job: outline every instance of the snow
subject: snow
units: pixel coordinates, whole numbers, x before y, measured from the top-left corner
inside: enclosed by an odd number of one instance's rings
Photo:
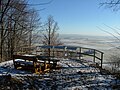
[[[27,56],[32,57],[36,55],[25,54],[25,55],[22,56]]]
[[[23,74],[27,75],[32,73],[28,72],[19,70],[15,69],[14,70],[13,60],[9,60],[11,61],[8,61],[0,63],[0,75],[3,75],[8,73],[12,75],[12,76],[17,75],[25,75]],[[21,59],[16,59],[16,61],[23,61],[21,62],[25,61]]]
[[[18,62],[25,65],[33,65],[33,62],[31,61],[27,62],[29,61],[25,62],[25,60],[21,59],[15,59],[14,63],[15,61],[17,63]]]
[[[19,80],[23,83],[23,87],[24,89],[28,89],[32,83],[33,84],[32,87],[33,85],[36,89],[43,90],[49,90],[54,88],[56,90],[90,90],[111,90],[113,89],[112,86],[116,85],[116,81],[120,86],[120,80],[116,80],[116,78],[111,75],[104,75],[100,74],[100,70],[98,68],[92,67],[89,66],[89,63],[81,61],[82,60],[77,60],[61,59],[58,63],[62,68],[57,70],[53,70],[49,73],[41,74],[35,74],[30,72],[19,70],[14,69],[13,62],[12,60],[0,63],[0,75],[9,74],[14,78],[18,79]]]

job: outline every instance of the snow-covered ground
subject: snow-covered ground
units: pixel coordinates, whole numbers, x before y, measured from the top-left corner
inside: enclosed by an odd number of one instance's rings
[[[114,75],[105,74],[101,74],[100,70],[97,68],[89,66],[89,63],[83,62],[85,61],[77,60],[61,59],[61,61],[57,63],[63,68],[61,68],[58,70],[54,70],[44,74],[35,74],[27,71],[19,70],[14,69],[13,62],[12,60],[5,62],[0,63],[0,89],[6,87],[6,88],[9,87],[14,86],[11,88],[15,90],[17,89],[24,90],[28,89],[29,90],[120,90],[120,80],[113,76]],[[74,35],[70,36],[64,35],[61,40],[66,45],[77,46],[91,48],[100,50],[104,52],[104,62],[108,61],[109,63],[109,56],[110,56],[119,52],[120,52],[119,50],[117,51],[114,46],[118,46],[119,44],[112,38],[101,37],[81,36]],[[2,77],[5,75],[7,75],[10,74],[12,78],[9,85],[7,80]],[[103,64],[103,67],[107,68],[111,67],[110,65],[106,65],[105,67]],[[4,80],[4,84],[3,82]],[[7,86],[6,84],[7,82]]]
[[[16,84],[12,86],[15,86],[17,88],[27,90],[25,89],[36,90],[112,90],[115,88],[117,89],[115,90],[119,90],[120,87],[115,87],[118,85],[120,85],[120,80],[116,79],[114,76],[105,74],[106,75],[103,75],[101,74],[99,69],[94,67],[89,66],[89,64],[81,60],[74,60],[64,59],[57,63],[62,67],[59,69],[50,71],[49,73],[41,74],[40,75],[32,73],[25,71],[18,70],[14,69],[13,63],[12,60],[6,62],[0,63],[0,76],[7,74],[9,74],[11,75],[13,80],[17,81],[18,82],[13,84]],[[1,81],[0,82],[1,85]],[[18,83],[19,81],[19,85]],[[1,80],[1,77],[0,79]]]

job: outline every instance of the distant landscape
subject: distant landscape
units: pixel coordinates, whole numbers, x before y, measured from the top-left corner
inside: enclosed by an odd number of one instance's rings
[[[119,50],[115,48],[120,46],[119,45],[120,41],[119,43],[114,37],[110,36],[90,36],[86,35],[72,34],[61,34],[60,36],[61,40],[65,45],[76,46],[91,48],[99,50],[103,52],[104,52],[104,61],[107,61],[105,60],[109,61],[109,56],[115,54],[119,52]]]
[[[117,44],[119,43],[117,42],[116,42],[114,38],[110,36],[90,36],[84,35],[70,34],[61,34],[60,37],[63,43],[66,45],[78,46],[92,48],[102,50],[108,50],[113,48],[113,46],[111,46],[111,44],[117,46],[119,46]]]

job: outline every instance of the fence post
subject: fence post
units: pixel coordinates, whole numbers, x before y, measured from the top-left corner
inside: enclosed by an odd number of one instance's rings
[[[81,59],[81,47],[78,49],[80,49],[79,52],[79,59]]]
[[[102,69],[103,57],[103,53],[101,53],[101,67]]]
[[[64,58],[66,58],[66,47],[64,47]]]
[[[95,50],[94,48],[94,54],[93,61],[95,64]]]
[[[52,49],[53,51],[53,57],[55,57],[55,53],[54,48],[55,50],[54,45]]]

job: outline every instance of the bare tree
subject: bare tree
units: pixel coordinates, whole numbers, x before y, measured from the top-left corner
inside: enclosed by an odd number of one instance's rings
[[[58,28],[59,30],[57,22],[55,22],[52,16],[49,16],[47,21],[43,27],[43,31],[44,29],[43,33],[43,37],[42,42],[44,45],[48,45],[57,46],[62,44],[60,40],[59,35],[57,32]]]
[[[42,9],[38,10],[32,9],[34,8],[29,6],[44,5],[49,4],[54,0],[49,0],[48,2],[44,3],[32,4],[28,4],[28,1],[26,0],[0,0],[0,56],[1,60],[0,61],[4,60],[10,58],[8,59],[12,58],[13,54],[16,53],[20,51],[22,47],[31,47],[33,45],[33,41],[37,38],[39,38],[37,34],[38,34],[39,30],[40,29],[38,29],[41,24],[39,23],[40,19],[38,15],[37,11],[44,10]]]
[[[6,28],[4,27],[6,23],[4,22],[7,18],[5,16],[6,12],[9,8],[8,9],[10,2],[10,0],[5,0],[7,1],[0,0],[0,51],[1,59],[2,61],[3,53],[3,46],[4,40],[6,36],[7,31],[5,30],[9,27]],[[7,24],[8,24],[8,23],[7,22]]]
[[[20,48],[25,46],[29,46],[31,45],[32,31],[36,32],[34,31],[37,29],[39,20],[41,19],[37,18],[39,16],[35,16],[37,15],[37,12],[33,9],[29,8],[29,6],[27,4],[26,0],[0,0],[0,7],[1,5],[0,10],[1,10],[0,19],[0,50],[1,60],[6,57],[11,58],[12,56],[15,52],[19,52]]]
[[[109,43],[113,48],[115,52],[113,54],[113,51],[109,57],[108,57],[111,62],[117,62],[112,64],[114,65],[115,63],[115,69],[117,69],[116,65],[117,63],[119,67],[120,60],[120,56],[119,58],[120,54],[119,56],[120,52],[119,49],[120,51],[120,44],[119,46],[120,42],[120,36],[119,38],[120,34],[119,30],[120,30],[119,28],[114,28],[110,26],[106,25],[105,26],[113,31],[113,32],[108,31],[98,27],[98,28],[104,32],[110,34],[108,35],[114,36],[112,37],[116,40],[114,41],[117,42],[117,45]],[[113,11],[119,11],[120,9],[120,0],[107,0],[104,2],[100,3],[101,6],[105,6],[104,7],[113,9]]]
[[[47,21],[43,27],[43,32],[42,36],[43,34],[42,42],[44,45],[53,46],[63,45],[62,44],[60,40],[59,35],[57,32],[58,28],[59,30],[57,22],[55,22],[52,16],[49,16],[47,20]],[[51,54],[51,49],[49,48],[47,52],[48,52],[48,56],[52,55]],[[50,64],[50,61],[49,62]]]
[[[113,9],[113,11],[117,11],[120,10],[120,0],[106,0],[100,3],[101,6]],[[98,29],[100,29],[102,31],[107,33],[115,38],[117,42],[120,42],[120,39],[119,36],[120,36],[120,33],[118,31],[120,30],[119,28],[114,28],[108,25],[104,24],[107,28],[111,29],[113,32],[110,32],[101,28],[99,26]],[[120,47],[118,47],[111,44],[112,46],[114,46],[115,48],[120,49]],[[113,32],[115,32],[113,33]]]
[[[112,8],[114,12],[115,11],[116,11],[120,10],[120,0],[105,0],[105,1],[100,3],[100,6],[104,6],[108,8]]]

